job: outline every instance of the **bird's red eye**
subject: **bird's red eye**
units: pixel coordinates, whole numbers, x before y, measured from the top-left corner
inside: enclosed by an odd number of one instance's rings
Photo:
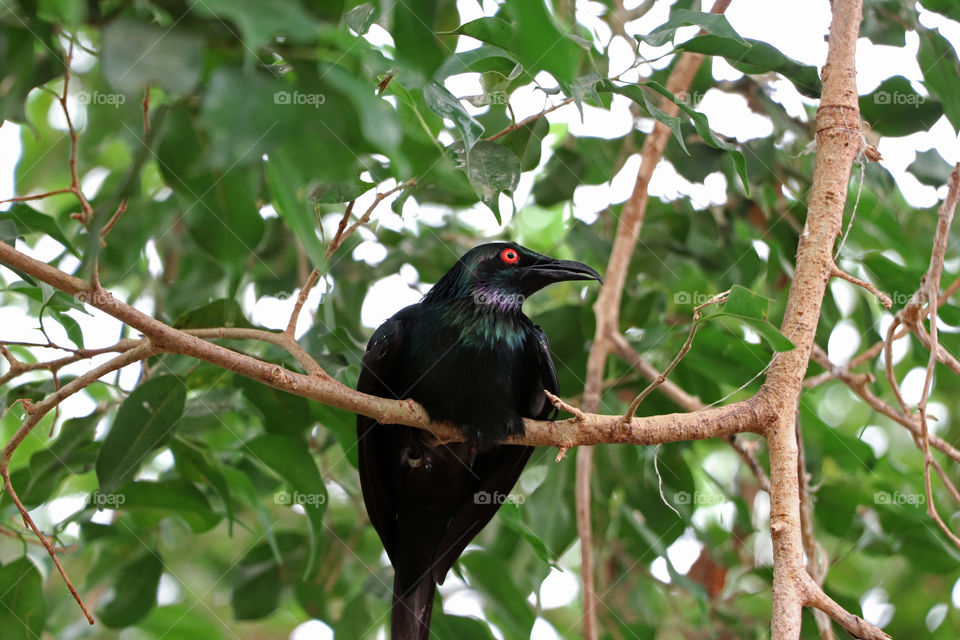
[[[502,261],[507,264],[516,264],[519,260],[519,254],[515,249],[509,248],[502,249],[501,256],[500,256]]]

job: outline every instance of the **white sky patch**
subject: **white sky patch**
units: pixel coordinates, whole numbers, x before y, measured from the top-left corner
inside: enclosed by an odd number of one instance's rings
[[[753,247],[759,258],[765,262],[767,262],[769,258],[770,248],[764,241],[757,239],[751,241]]]
[[[831,332],[828,342],[827,352],[830,360],[839,365],[845,364],[857,353],[861,343],[861,338],[860,333],[855,324],[849,320],[845,319],[838,323]]]
[[[22,150],[20,139],[20,126],[7,120],[0,128],[0,199],[5,199],[14,195],[14,170]],[[12,203],[0,204],[0,210],[5,211],[11,207]]]
[[[574,602],[580,593],[580,580],[571,570],[563,571],[553,568],[541,584],[540,589],[540,600],[542,608],[546,610],[566,606]]]
[[[377,242],[371,241],[364,241],[355,248],[352,253],[352,258],[356,261],[362,261],[369,265],[373,266],[383,261],[387,256],[387,251],[385,246]]]
[[[869,425],[861,431],[859,438],[870,446],[874,453],[875,457],[879,458],[883,456],[889,448],[890,439],[886,431],[883,427],[873,425]]]
[[[410,287],[401,276],[395,274],[382,279],[372,284],[364,301],[361,308],[361,321],[364,326],[372,328],[377,327],[399,310],[420,300],[421,294]]]
[[[658,580],[666,584],[670,584],[672,581],[668,570],[667,561],[663,556],[659,556],[650,564],[650,571],[652,576]]]
[[[860,602],[863,618],[868,622],[880,628],[886,626],[892,619],[895,612],[895,606],[889,603],[889,597],[885,589],[877,587],[869,590],[861,597]]]
[[[835,279],[830,282],[829,289],[832,296],[843,317],[847,317],[851,315],[856,308],[857,298],[857,293],[854,285],[844,280]]]
[[[667,556],[676,571],[681,574],[686,574],[696,560],[703,549],[703,545],[696,537],[695,532],[691,529],[687,529],[684,534],[672,543],[667,550]]]
[[[916,32],[907,30],[904,47],[875,44],[867,38],[860,37],[857,42],[856,60],[870,60],[870,65],[858,65],[856,77],[858,93],[862,95],[873,92],[885,79],[894,76],[903,76],[912,81],[913,88],[921,95],[928,95],[921,83],[923,76],[916,56],[919,48],[919,36]]]
[[[906,356],[910,349],[909,344],[909,340],[903,339],[892,342],[892,362],[896,365]],[[879,321],[878,329],[880,336],[886,337],[889,327],[893,320],[893,316],[889,313],[884,312]],[[882,353],[878,358],[878,362],[883,366],[884,356]]]
[[[949,609],[948,605],[945,603],[939,603],[932,606],[925,617],[925,624],[930,632],[935,631],[944,621]]]
[[[768,117],[758,114],[750,109],[745,98],[741,95],[728,93],[715,89],[709,89],[702,98],[697,108],[708,117],[711,129],[720,134],[735,138],[741,142],[757,138],[767,137],[773,133],[773,125]]]
[[[695,526],[702,529],[714,524],[726,531],[732,531],[736,516],[736,507],[731,501],[724,501],[723,503],[698,507],[694,512],[692,516],[692,521]]]
[[[530,640],[562,640],[562,638],[555,628],[546,620],[544,618],[538,617],[535,621],[531,633]]]
[[[926,373],[925,367],[915,367],[906,374],[900,384],[901,394],[905,402],[909,405],[915,405],[920,402]],[[936,375],[934,374],[931,384],[935,384],[936,380]]]
[[[332,628],[323,622],[318,620],[313,619],[302,623],[295,628],[289,636],[289,640],[334,640],[334,634]]]
[[[84,174],[81,179],[81,190],[88,199],[95,198],[106,179],[110,175],[110,170],[105,167],[98,166],[91,169]]]
[[[182,600],[182,590],[177,580],[168,573],[164,572],[161,576],[158,586],[157,593],[157,602],[158,606],[165,606],[177,603]]]

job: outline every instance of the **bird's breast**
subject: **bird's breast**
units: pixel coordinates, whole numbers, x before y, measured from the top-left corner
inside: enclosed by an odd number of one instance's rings
[[[450,421],[462,427],[468,435],[477,434],[480,439],[493,441],[515,432],[519,418],[518,408],[522,405],[521,397],[526,387],[523,383],[525,335],[505,330],[479,333],[485,329],[435,327],[414,340],[416,353],[408,361],[418,361],[412,386],[401,397],[410,397],[422,404],[433,419]]]

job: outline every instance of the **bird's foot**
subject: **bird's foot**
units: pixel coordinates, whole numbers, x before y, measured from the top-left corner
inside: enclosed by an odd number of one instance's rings
[[[586,419],[586,414],[578,408],[567,403],[560,398],[549,391],[544,390],[544,392],[553,405],[557,408],[572,414],[577,422],[584,422]]]

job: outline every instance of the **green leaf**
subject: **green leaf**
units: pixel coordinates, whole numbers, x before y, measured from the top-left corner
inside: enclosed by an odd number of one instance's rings
[[[811,98],[819,98],[822,86],[816,67],[798,62],[786,56],[772,46],[764,42],[751,39],[736,39],[708,34],[695,37],[677,46],[677,50],[686,51],[724,57],[728,63],[745,74],[756,75],[771,71],[779,73],[792,82],[800,93]]]
[[[40,0],[37,4],[37,11],[39,19],[49,22],[66,24],[74,27],[82,22],[86,17],[87,12],[85,3],[81,0]]]
[[[424,89],[424,99],[429,109],[441,117],[448,118],[453,121],[456,126],[460,131],[468,155],[484,130],[483,126],[467,113],[465,109],[461,104],[445,87],[435,82],[429,82]]]
[[[460,640],[495,640],[490,628],[485,622],[475,618],[445,614],[435,606],[431,621],[431,634],[435,634],[437,638],[456,638]]]
[[[39,571],[27,557],[21,557],[0,567],[0,624],[5,640],[35,640],[41,637],[46,619],[46,609],[42,586],[42,579]]]
[[[504,136],[499,141],[500,145],[512,151],[520,160],[520,171],[529,171],[535,169],[540,163],[543,140],[549,132],[549,124],[545,118],[538,118],[532,122],[524,125]]]
[[[283,36],[286,41],[304,43],[315,40],[318,32],[315,21],[296,0],[276,0],[269,3],[263,3],[256,0],[204,0],[205,2],[194,5],[190,9],[201,14],[214,15],[234,22],[239,29],[246,47],[244,55],[252,57],[254,52],[278,36]]]
[[[83,332],[78,322],[73,317],[61,312],[55,311],[51,314],[56,320],[65,330],[69,339],[73,342],[76,347],[80,349],[84,348]]]
[[[309,205],[296,177],[300,171],[295,157],[283,148],[269,154],[267,165],[267,174],[275,208],[303,246],[314,268],[323,265],[326,261],[324,248],[317,233],[318,223],[313,207]]]
[[[95,463],[97,450],[100,445],[93,442],[95,429],[103,415],[95,412],[86,417],[69,419],[62,424],[58,437],[49,446],[34,453],[31,457],[27,467],[19,469],[13,473],[12,480],[22,502],[29,507],[34,507],[44,502],[53,494],[64,479],[71,475],[78,475],[87,471]],[[6,492],[3,497],[3,502],[9,502]]]
[[[722,307],[722,311],[727,314],[748,318],[762,320],[766,320],[769,303],[769,299],[753,292],[740,285],[734,285],[730,290],[726,300]]]
[[[342,203],[351,201],[356,199],[364,193],[375,187],[376,183],[366,182],[358,177],[346,182],[332,183],[314,183],[307,186],[306,197],[308,202],[327,204]]]
[[[163,564],[159,554],[148,549],[121,568],[114,583],[114,596],[97,611],[97,618],[110,628],[121,628],[131,626],[146,616],[156,603],[157,590],[163,570]]]
[[[322,80],[346,96],[352,104],[360,122],[360,129],[365,139],[391,155],[392,164],[403,164],[403,157],[397,148],[403,135],[395,111],[386,100],[374,93],[373,87],[365,83],[342,67],[332,64],[320,63],[319,70]]]
[[[177,329],[185,329],[219,327],[228,327],[251,328],[255,327],[245,317],[239,303],[233,299],[219,299],[187,312],[178,317],[173,325]]]
[[[170,444],[170,449],[179,468],[185,470],[180,474],[193,480],[202,480],[209,484],[215,490],[222,500],[228,522],[228,526],[232,528],[232,524],[234,509],[234,503],[229,484],[224,475],[220,464],[214,457],[205,444],[176,436]]]
[[[248,550],[232,573],[232,585],[231,604],[236,618],[242,620],[253,620],[263,618],[275,611],[280,602],[280,597],[285,586],[296,581],[305,560],[306,539],[302,535],[287,531],[280,531],[276,537],[276,550],[267,543],[259,544]]]
[[[425,79],[431,77],[443,61],[444,54],[435,32],[435,25],[442,12],[443,3],[438,0],[406,0],[393,6],[393,26],[391,31],[396,47],[397,60],[406,68],[419,71]]]
[[[487,141],[478,141],[466,159],[466,172],[471,184],[481,199],[493,212],[498,223],[502,223],[499,207],[499,193],[504,192],[511,193],[518,186],[521,170],[520,161],[512,151],[496,143]]]
[[[364,35],[368,30],[374,20],[375,8],[371,3],[365,2],[344,13],[344,19],[348,27],[359,35]]]
[[[529,75],[534,76],[538,72],[544,70],[552,74],[562,86],[569,86],[574,80],[582,52],[581,48],[558,29],[551,14],[547,11],[545,3],[538,1],[512,0],[505,4],[502,13],[508,20],[499,17],[485,17],[461,25],[455,33],[469,36],[511,52]]]
[[[952,168],[934,148],[929,150],[916,153],[916,158],[907,168],[921,183],[930,186],[937,188],[947,183]]]
[[[677,9],[672,12],[667,22],[661,25],[646,35],[636,35],[637,39],[656,47],[661,46],[672,40],[678,28],[693,25],[698,26],[708,33],[737,41],[746,45],[746,43],[733,28],[722,14],[706,13],[682,9]]]
[[[273,388],[244,376],[235,375],[233,384],[241,389],[244,395],[259,411],[265,429],[270,432],[283,434],[301,439],[305,438],[307,432],[314,424],[310,409],[310,403],[306,398]]]
[[[514,582],[508,569],[500,560],[492,554],[474,551],[468,552],[461,556],[458,562],[465,568],[473,583],[477,584],[490,597],[488,601],[493,613],[491,620],[504,631],[505,637],[528,637],[535,621],[535,615],[526,600],[526,595]]]
[[[928,10],[936,12],[948,17],[956,21],[960,21],[960,6],[953,0],[921,0],[920,4],[924,6]]]
[[[183,189],[174,189],[185,209],[185,220],[187,228],[196,243],[218,261],[239,271],[245,268],[250,256],[254,254],[264,234],[264,222],[256,207],[260,175],[258,171],[239,167],[217,175],[209,174],[190,181]]]
[[[767,341],[771,348],[778,352],[788,351],[794,348],[793,343],[780,333],[778,329],[767,320],[767,308],[769,304],[769,300],[739,285],[733,285],[726,301],[717,316],[727,316],[736,318],[750,325]]]
[[[15,245],[16,241],[19,236],[17,225],[11,220],[6,220],[0,219],[0,241],[1,241],[12,246]]]
[[[4,62],[0,71],[0,85],[3,89],[0,93],[0,119],[7,119],[22,122],[26,121],[25,105],[28,93],[35,87],[43,85],[63,72],[63,63],[50,25],[35,21],[28,25],[21,22],[14,25],[0,25],[0,57]]]
[[[139,93],[148,84],[161,86],[173,92],[182,94],[189,93],[199,82],[203,68],[204,39],[187,30],[164,28],[124,17],[109,21],[103,31],[101,62],[104,74],[112,87],[123,93]]]
[[[293,493],[285,492],[274,497],[281,504],[301,504],[306,513],[310,529],[310,541],[308,559],[304,573],[304,580],[312,573],[317,556],[317,552],[320,542],[327,497],[327,492],[315,462],[303,441],[285,435],[269,434],[255,438],[244,445],[244,449],[251,459],[264,465],[286,481],[293,488]],[[286,502],[280,499],[285,496]]]
[[[182,479],[172,479],[153,482],[143,481],[130,482],[109,496],[102,495],[108,499],[113,498],[113,505],[124,510],[135,510],[153,514],[159,519],[175,515],[180,517],[194,533],[201,533],[212,529],[220,520],[220,516],[213,512],[206,498],[193,483]]]
[[[519,506],[513,503],[503,504],[498,511],[499,516],[501,520],[506,526],[520,535],[528,542],[535,553],[544,563],[556,567],[558,559],[550,553],[544,541],[533,532],[521,519]]]
[[[928,131],[943,114],[942,106],[937,100],[921,96],[914,91],[908,79],[902,76],[895,76],[886,79],[871,93],[860,97],[859,104],[861,115],[870,125],[872,129],[883,135],[892,136],[902,136],[921,131]]]
[[[944,112],[954,129],[960,131],[960,83],[956,82],[960,74],[960,62],[952,44],[937,31],[918,28],[920,43],[917,60],[924,77],[924,83],[931,94],[939,97]]]
[[[180,378],[173,376],[157,376],[138,386],[122,404],[104,441],[96,462],[96,473],[102,493],[111,493],[118,487],[134,477],[151,452],[162,446],[172,435],[183,412],[186,395],[186,387]]]
[[[197,640],[222,640],[223,636],[218,625],[207,618],[191,604],[177,604],[153,608],[147,617],[137,624],[137,629],[150,634],[157,640],[163,639],[170,640],[184,639]]]
[[[667,126],[673,134],[674,138],[682,149],[687,152],[681,129],[681,121],[679,117],[669,115],[647,99],[642,89],[635,84],[620,86],[608,80],[604,80],[597,85],[598,90],[611,92],[620,94],[632,100],[648,115]]]

